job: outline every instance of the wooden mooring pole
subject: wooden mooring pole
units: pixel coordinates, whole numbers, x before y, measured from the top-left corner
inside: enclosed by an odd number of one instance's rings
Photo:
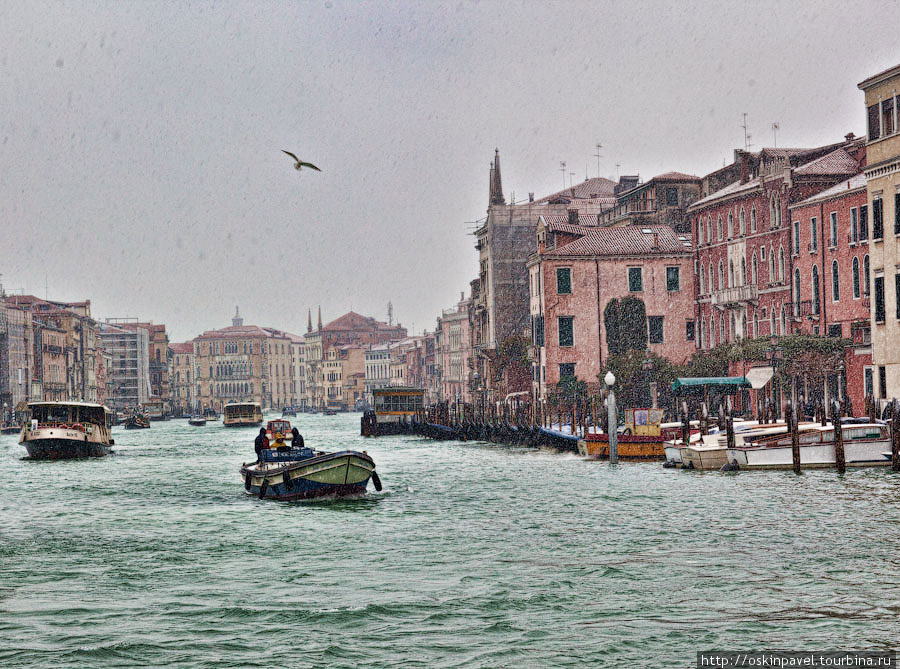
[[[836,400],[832,405],[832,420],[834,435],[834,447],[837,470],[841,474],[845,473],[846,469],[846,465],[840,412],[838,407],[838,403]]]
[[[799,407],[795,409],[790,400],[785,407],[785,416],[791,435],[791,442],[793,466],[793,471],[797,474],[801,474],[801,466],[799,446]]]
[[[892,469],[895,471],[900,471],[900,416],[898,416],[898,403],[896,398],[894,398],[892,404],[891,436],[892,448]]]

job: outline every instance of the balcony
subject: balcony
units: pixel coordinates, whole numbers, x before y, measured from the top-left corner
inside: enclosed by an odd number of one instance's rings
[[[758,288],[756,285],[748,284],[746,285],[736,286],[715,291],[711,294],[711,304],[719,309],[723,309],[749,303],[756,303],[758,300]]]
[[[789,317],[795,321],[799,321],[806,317],[818,317],[818,314],[814,314],[813,309],[813,303],[811,299],[798,302],[788,302],[784,305]]]

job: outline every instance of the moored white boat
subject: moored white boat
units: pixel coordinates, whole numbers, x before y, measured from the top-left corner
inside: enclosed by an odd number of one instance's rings
[[[891,461],[883,456],[885,449],[890,449],[890,431],[887,425],[879,423],[843,424],[843,439],[846,466],[887,466]],[[790,433],[758,438],[727,450],[727,463],[736,463],[742,469],[793,469],[793,456]],[[828,468],[836,466],[834,428],[830,425],[809,425],[802,430],[798,437],[801,468]]]

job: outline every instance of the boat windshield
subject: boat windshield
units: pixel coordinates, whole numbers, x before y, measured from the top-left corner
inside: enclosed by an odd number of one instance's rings
[[[104,426],[106,422],[106,410],[101,406],[81,406],[61,404],[53,405],[31,405],[32,417],[41,424],[72,423],[90,423]]]

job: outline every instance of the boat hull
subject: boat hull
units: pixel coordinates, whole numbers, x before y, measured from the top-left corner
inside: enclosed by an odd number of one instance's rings
[[[262,419],[258,420],[239,420],[241,421],[227,420],[222,423],[226,427],[258,427],[262,425]]]
[[[81,459],[107,456],[110,452],[112,447],[108,444],[86,441],[82,439],[59,437],[61,438],[53,438],[34,439],[21,442],[28,452],[29,458],[35,460]]]
[[[727,449],[727,462],[736,462],[741,469],[780,469],[784,470],[793,468],[793,456],[791,447],[767,447],[763,448],[743,448]],[[888,466],[892,463],[882,455],[886,448],[890,448],[890,440],[873,440],[869,441],[845,441],[844,446],[846,467]],[[822,443],[799,446],[801,469],[825,468],[834,468],[836,464],[834,443]]]
[[[629,460],[662,460],[665,453],[662,437],[647,437],[636,435],[618,435],[617,444],[618,458]],[[577,441],[579,453],[583,456],[600,459],[609,459],[609,443],[607,434],[587,434],[585,439]]]
[[[262,470],[255,465],[242,467],[240,471],[245,483],[246,492],[259,498],[286,501],[328,496],[341,497],[365,493],[375,467],[374,462],[368,455],[353,451],[345,451],[337,453],[323,455],[295,462],[288,463],[284,466]]]

